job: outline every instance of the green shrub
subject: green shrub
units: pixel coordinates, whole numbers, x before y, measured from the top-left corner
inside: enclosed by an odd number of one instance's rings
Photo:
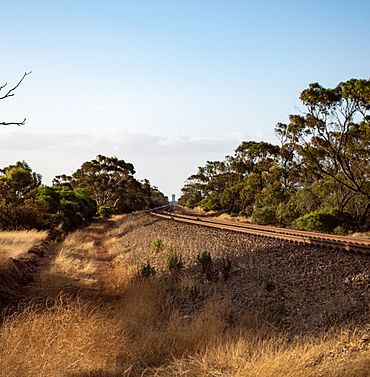
[[[312,231],[319,231],[332,232],[336,228],[350,222],[350,216],[347,214],[338,211],[336,210],[331,209],[327,210],[317,210],[308,214],[304,215],[297,219],[297,225],[302,229]]]
[[[336,235],[346,235],[346,231],[344,227],[342,226],[337,226],[337,227],[333,229],[333,233]]]
[[[156,274],[156,271],[154,267],[149,264],[151,263],[147,262],[146,264],[142,265],[140,272],[141,276],[145,277],[146,278],[153,276]]]
[[[298,211],[297,210],[297,206],[295,202],[296,199],[294,195],[288,200],[289,201],[279,203],[277,206],[275,214],[276,216],[277,222],[282,225],[287,226],[291,225],[300,215]]]
[[[184,264],[182,260],[182,256],[174,251],[172,247],[171,247],[168,254],[167,259],[167,265],[170,272],[177,272],[181,270],[184,266]]]
[[[154,252],[157,253],[163,250],[164,248],[164,243],[161,239],[157,238],[152,243],[151,247]]]
[[[205,272],[213,265],[212,258],[209,252],[205,251],[202,253],[197,255],[196,260],[197,264],[198,264],[203,267],[202,268],[203,273],[207,273]]]
[[[276,224],[276,221],[277,222],[275,213],[276,211],[276,207],[274,206],[269,206],[268,205],[254,209],[251,220],[256,223],[267,225],[268,224]]]
[[[109,206],[101,206],[100,208],[99,206],[98,213],[99,215],[104,218],[109,218],[114,214],[116,213],[115,209]]]
[[[203,210],[208,211],[217,211],[222,209],[220,202],[219,194],[216,192],[214,192],[205,198],[201,200],[200,205]]]

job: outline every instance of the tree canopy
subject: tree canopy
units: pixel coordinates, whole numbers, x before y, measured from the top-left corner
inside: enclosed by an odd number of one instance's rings
[[[369,124],[370,96],[370,80],[352,79],[338,84],[335,88],[325,88],[317,83],[310,84],[308,88],[302,91],[300,98],[306,109],[300,114],[290,115],[288,124],[278,123],[275,128],[275,132],[280,142],[279,146],[264,142],[244,141],[237,147],[233,156],[227,156],[224,161],[209,162],[203,167],[199,167],[197,174],[190,176],[185,184],[180,202],[191,207],[199,206],[206,210],[213,210],[246,215],[256,222],[289,225],[297,225],[298,218],[318,210],[333,210],[346,224],[347,228],[369,228],[370,187],[370,128]]]
[[[108,216],[114,213],[129,212],[158,206],[167,203],[167,199],[156,187],[152,187],[147,179],[139,183],[133,176],[135,172],[133,165],[117,158],[99,155],[94,160],[86,162],[71,176],[63,175],[55,178],[53,186],[42,185],[41,175],[34,173],[26,162],[18,162],[0,170],[0,229],[27,229],[31,228],[44,229],[57,229],[69,231],[90,223],[96,215]]]
[[[110,157],[99,155],[94,159],[83,163],[81,167],[70,176],[63,175],[57,176],[54,180],[54,184],[68,185],[73,188],[85,188],[89,190],[96,201],[98,208],[103,207],[109,207],[118,213],[130,212],[136,210],[155,207],[163,204],[167,201],[163,194],[160,193],[157,188],[151,186],[148,180],[140,182],[134,178],[135,171],[133,164],[126,162],[115,157]]]

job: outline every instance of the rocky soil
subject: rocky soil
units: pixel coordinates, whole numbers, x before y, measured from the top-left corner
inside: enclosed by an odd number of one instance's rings
[[[126,216],[112,234],[117,239],[115,251],[115,263],[132,264],[139,266],[149,263],[157,270],[155,277],[171,294],[174,303],[185,316],[191,316],[213,299],[225,301],[226,312],[231,324],[236,321],[261,321],[276,329],[283,329],[293,335],[309,333],[321,333],[330,329],[345,327],[365,328],[368,322],[370,257],[293,244],[283,241],[180,223],[158,218],[145,212]],[[180,254],[185,266],[180,273],[168,273],[167,257],[170,250]],[[197,255],[205,251],[209,252],[213,260],[212,273],[205,274],[196,262]],[[162,239],[164,246],[162,250],[155,249],[152,244],[155,239]],[[231,271],[224,267],[231,263]]]

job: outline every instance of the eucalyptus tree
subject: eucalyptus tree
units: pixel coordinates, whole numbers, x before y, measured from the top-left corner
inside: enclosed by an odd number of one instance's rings
[[[54,180],[54,185],[67,185],[73,188],[84,188],[89,190],[96,201],[98,208],[105,207],[109,207],[118,212],[128,212],[149,207],[154,205],[161,201],[165,203],[165,198],[163,194],[159,195],[159,190],[155,189],[151,187],[149,181],[140,182],[134,178],[135,171],[134,165],[116,157],[110,157],[99,155],[95,159],[86,162],[70,176],[64,175],[57,176]]]
[[[370,206],[370,126],[369,122],[370,98],[370,80],[351,79],[340,83],[333,89],[323,87],[317,83],[310,84],[308,88],[302,91],[300,98],[305,106],[305,113],[298,115],[291,115],[289,124],[278,123],[275,130],[280,135],[286,139],[289,144],[294,146],[300,157],[306,175],[310,175],[312,180],[329,178],[337,183],[338,187],[345,192],[351,192],[346,197],[354,196],[363,203],[363,210],[359,220],[365,225]]]

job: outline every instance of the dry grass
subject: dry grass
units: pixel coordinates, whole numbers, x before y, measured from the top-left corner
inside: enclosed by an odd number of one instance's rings
[[[0,330],[0,376],[7,376],[153,376],[231,376],[235,377],[318,376],[366,377],[370,366],[366,346],[356,332],[342,332],[325,339],[298,339],[292,341],[267,329],[246,328],[241,325],[230,326],[226,318],[228,307],[224,302],[211,301],[202,312],[190,319],[182,317],[171,306],[160,286],[154,279],[134,281],[126,287],[124,297],[114,304],[98,304],[87,303],[82,300],[61,297],[45,306],[31,306],[22,312],[7,319]]]
[[[211,287],[202,309],[185,316],[175,303],[179,292],[186,291],[195,283],[194,278],[188,270],[180,276],[172,276],[166,273],[159,273],[154,277],[145,279],[138,276],[138,260],[132,245],[124,244],[126,235],[137,227],[137,222],[129,218],[123,228],[108,230],[109,224],[90,227],[70,235],[61,246],[59,253],[49,271],[43,271],[37,283],[40,289],[55,297],[42,304],[31,304],[18,310],[16,314],[6,318],[0,330],[0,376],[19,377],[25,376],[114,377],[122,376],[261,377],[285,376],[298,377],[355,377],[369,376],[368,341],[359,330],[341,329],[329,334],[293,338],[266,325],[264,318],[235,318],[229,299],[213,296]],[[91,286],[99,286],[108,278],[107,271],[112,282],[106,290],[114,299],[99,295],[84,295],[85,290],[91,292]],[[151,238],[145,235],[141,229],[139,234],[143,236],[148,258],[158,258],[150,249]],[[65,290],[66,284],[72,281],[71,289],[80,290],[81,295],[55,294],[60,290]],[[103,250],[110,258],[101,259]]]
[[[39,284],[34,288],[39,296],[56,297],[61,291],[74,292],[81,290],[83,291],[89,289],[98,290],[96,243],[93,232],[88,228],[74,232],[69,235],[60,246],[54,261],[48,270],[42,272],[39,278]]]
[[[0,231],[0,263],[10,258],[17,258],[23,255],[34,246],[46,239],[47,235],[47,231],[39,231],[32,230],[28,231]]]
[[[232,216],[228,214],[224,213],[216,217],[217,220],[225,221],[229,221],[240,222],[250,223],[250,219],[244,216]]]
[[[361,238],[370,239],[370,232],[356,232],[351,235],[351,236],[355,238]]]

